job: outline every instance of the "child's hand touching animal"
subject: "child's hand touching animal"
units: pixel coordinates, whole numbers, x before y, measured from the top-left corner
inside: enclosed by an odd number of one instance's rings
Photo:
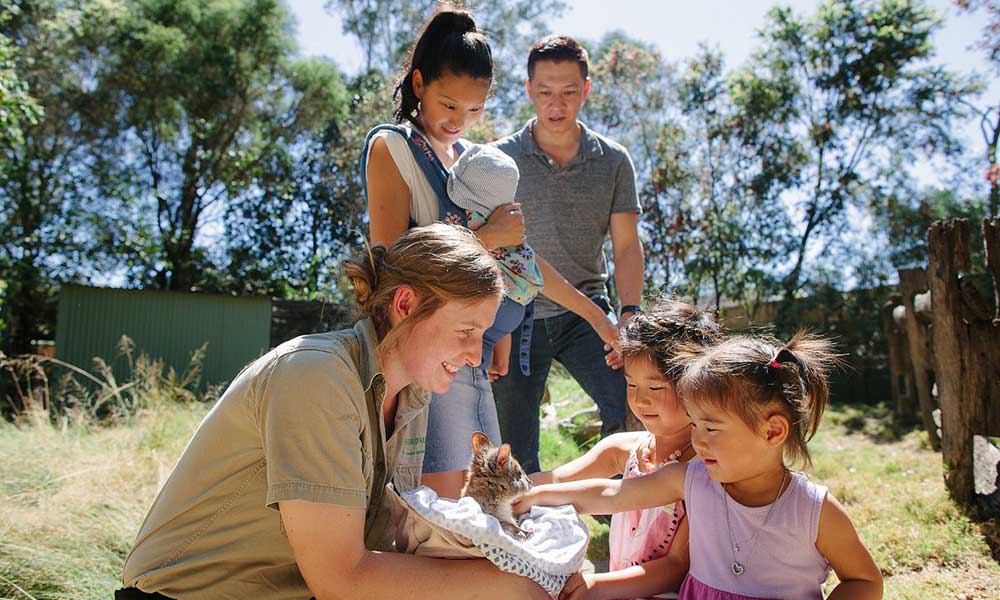
[[[570,577],[567,581],[559,595],[557,600],[593,600],[589,593],[592,588],[592,581],[590,577],[579,572],[577,572]]]

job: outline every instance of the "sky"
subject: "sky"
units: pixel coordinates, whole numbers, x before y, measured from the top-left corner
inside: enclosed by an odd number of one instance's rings
[[[669,62],[681,61],[696,54],[699,43],[704,43],[722,50],[729,67],[741,65],[758,43],[756,33],[764,24],[767,12],[778,0],[703,0],[696,2],[672,0],[568,0],[568,9],[561,17],[552,20],[550,31],[595,41],[609,31],[622,30],[633,37],[654,43]],[[961,72],[976,72],[988,78],[989,86],[976,106],[1000,103],[1000,80],[985,59],[985,52],[972,47],[986,23],[985,14],[959,14],[950,0],[930,0],[929,5],[945,17],[944,25],[936,34],[934,42],[937,53],[934,61]],[[286,0],[298,22],[296,37],[303,56],[324,56],[332,59],[347,73],[356,73],[361,63],[361,52],[354,39],[343,33],[338,15],[323,8],[324,0]],[[976,117],[958,132],[971,152],[983,152],[985,148]],[[787,0],[782,4],[789,4],[799,14],[813,14],[820,0]],[[930,164],[918,169],[918,177],[928,184],[941,183],[936,174],[943,172]]]
[[[621,29],[634,37],[655,43],[669,61],[693,56],[700,41],[721,48],[731,66],[743,62],[755,45],[755,32],[764,25],[767,9],[779,3],[775,0],[702,0],[698,2],[671,0],[570,0],[565,14],[552,22],[550,31],[593,40],[612,30]],[[298,21],[297,39],[302,53],[308,56],[320,55],[334,58],[340,67],[348,72],[356,71],[361,61],[361,52],[352,39],[343,34],[339,17],[323,9],[324,0],[287,0]],[[936,43],[940,60],[958,69],[986,71],[987,66],[981,52],[967,49],[978,36],[986,21],[985,15],[958,15],[950,0],[933,0],[928,4],[946,16],[945,28],[938,32]],[[818,4],[818,0],[793,0],[787,2],[800,14],[813,13]]]

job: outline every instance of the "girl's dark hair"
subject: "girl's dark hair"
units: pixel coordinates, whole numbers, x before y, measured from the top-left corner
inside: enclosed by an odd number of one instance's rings
[[[684,403],[707,404],[735,414],[753,431],[759,431],[761,423],[776,410],[785,415],[790,422],[790,432],[784,447],[785,459],[791,463],[800,461],[807,467],[811,462],[806,444],[816,432],[829,397],[828,377],[832,369],[842,363],[829,339],[798,331],[787,344],[767,335],[742,335],[730,337],[714,346],[693,352],[681,351],[677,359],[686,366],[676,389]]]
[[[478,30],[475,21],[469,12],[443,4],[425,25],[419,37],[410,50],[400,72],[400,78],[394,90],[395,109],[393,114],[397,123],[407,120],[416,125],[414,114],[419,101],[414,92],[412,79],[414,70],[420,70],[424,84],[429,84],[447,72],[457,75],[466,75],[479,79],[493,80],[493,61],[490,46],[484,34]]]
[[[472,302],[487,296],[501,297],[504,293],[502,274],[496,261],[472,232],[465,228],[443,223],[410,229],[390,247],[376,245],[343,261],[342,266],[352,286],[357,306],[362,314],[372,319],[382,348],[390,348],[411,328],[449,301]],[[403,285],[412,287],[420,301],[416,311],[394,327],[390,323],[390,308],[397,289]]]
[[[635,314],[625,327],[620,330],[619,339],[623,358],[646,356],[653,358],[659,371],[672,383],[676,384],[683,372],[683,367],[675,360],[678,349],[683,347],[708,345],[722,339],[723,329],[717,322],[714,315],[695,306],[678,300],[665,299],[644,311]]]

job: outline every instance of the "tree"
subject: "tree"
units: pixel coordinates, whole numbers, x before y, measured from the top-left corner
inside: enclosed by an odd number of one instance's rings
[[[980,110],[980,128],[984,142],[987,167],[985,175],[989,186],[989,215],[993,217],[1000,215],[1000,104],[995,104]],[[1000,73],[1000,4],[995,0],[953,0],[962,11],[970,12],[982,9],[988,13],[989,21],[983,31],[978,47],[986,51],[996,70]]]
[[[962,102],[978,88],[973,81],[924,62],[932,56],[931,36],[940,20],[922,4],[905,0],[827,0],[812,18],[797,17],[789,8],[773,8],[762,34],[763,44],[737,77],[734,101],[741,109],[740,126],[745,128],[746,142],[758,148],[764,163],[790,169],[795,178],[786,198],[800,223],[790,268],[783,275],[782,287],[786,307],[804,287],[815,240],[836,235],[848,206],[877,196],[879,186],[922,154],[956,155],[960,149],[951,132],[954,121],[967,115]],[[785,139],[795,150],[776,153],[766,140]],[[771,96],[768,111],[761,111],[756,98]],[[800,157],[792,164],[784,162],[788,156]]]
[[[596,43],[581,41],[589,50],[591,62],[591,92],[579,118],[596,130],[618,141],[628,148],[635,167],[640,202],[644,210],[640,225],[646,257],[647,289],[657,289],[675,283],[672,260],[676,253],[670,231],[673,215],[661,196],[647,184],[662,157],[659,145],[670,118],[669,91],[673,85],[673,70],[652,45],[635,39],[620,31],[612,31]]]
[[[370,124],[384,121],[391,116],[392,106],[389,82],[379,73],[372,71],[347,82],[349,106],[339,122],[330,122],[319,131],[302,133],[294,143],[267,163],[268,176],[263,178],[259,193],[234,206],[227,222],[230,260],[226,288],[237,292],[266,291],[275,296],[306,299],[335,297],[338,291],[338,261],[348,249],[348,243],[361,237],[364,194],[359,169],[361,149]]]
[[[1000,67],[1000,3],[995,0],[951,0],[959,9],[965,12],[973,12],[979,10],[985,10],[989,20],[984,28],[980,39],[977,45],[988,53],[989,59]]]
[[[8,146],[23,142],[22,124],[27,125],[35,124],[41,115],[41,109],[29,93],[27,84],[18,74],[15,68],[16,49],[6,35],[0,33],[0,146]],[[17,9],[11,0],[0,0],[0,24],[7,22]]]
[[[593,47],[593,89],[583,119],[628,145],[637,169],[644,212],[642,223],[653,284],[700,301],[706,297],[719,308],[725,302],[737,301],[751,311],[773,291],[773,260],[784,252],[788,222],[777,196],[783,182],[778,173],[762,168],[756,150],[743,143],[721,54],[706,47],[676,70],[665,62],[654,47],[614,31]]]
[[[720,54],[703,46],[698,55],[686,62],[675,91],[675,101],[682,114],[690,187],[674,190],[676,222],[684,239],[678,246],[683,252],[687,291],[694,297],[708,296],[719,310],[724,300],[741,304],[749,315],[754,315],[756,307],[773,293],[775,262],[787,254],[789,223],[784,206],[778,201],[778,195],[788,181],[787,170],[769,170],[755,150],[744,143],[740,135],[739,122]]]
[[[22,125],[34,125],[41,114],[41,109],[28,92],[27,85],[16,72],[14,59],[16,50],[7,37],[0,32],[0,149],[23,143]],[[11,256],[5,252],[0,257],[0,333],[5,331],[4,314],[4,299],[7,286],[5,280],[10,272],[11,264]],[[0,4],[0,24],[8,21],[15,7],[9,0],[2,0]]]
[[[876,227],[888,243],[888,259],[892,270],[904,268],[919,267],[926,268],[928,261],[928,231],[933,221],[956,218],[965,218],[976,224],[986,215],[987,207],[984,201],[961,196],[952,189],[935,189],[931,188],[914,193],[906,193],[891,197],[873,207]],[[983,262],[975,260],[976,255],[982,253],[981,231],[977,226],[971,229],[972,236],[973,266]]]
[[[132,271],[141,284],[153,284],[164,289],[185,290],[210,287],[219,267],[200,238],[206,221],[226,214],[229,206],[275,186],[261,177],[286,174],[266,169],[302,132],[321,130],[341,115],[347,102],[344,88],[334,65],[321,61],[295,62],[290,59],[294,48],[287,11],[277,0],[252,0],[247,2],[144,0],[132,3],[117,14],[109,46],[114,50],[103,62],[96,76],[99,90],[119,109],[108,124],[100,179],[102,190],[128,208],[150,216],[132,232],[144,244],[156,247],[155,255],[139,255]]]
[[[3,3],[5,19],[0,20],[0,32],[10,44],[5,47],[18,81],[9,89],[29,93],[38,107],[29,118],[19,120],[17,133],[0,136],[0,278],[6,281],[3,297],[5,332],[2,347],[8,353],[28,352],[32,338],[51,338],[54,317],[51,284],[82,277],[89,265],[100,264],[103,252],[96,242],[98,232],[112,229],[90,205],[93,198],[84,172],[93,159],[94,119],[108,106],[87,87],[93,68],[102,52],[101,41],[107,37],[106,12],[85,9],[82,2],[37,1],[33,2]],[[4,97],[17,103],[17,95]]]
[[[489,38],[494,59],[495,83],[493,92],[496,103],[496,113],[501,119],[508,120],[518,115],[518,107],[525,102],[523,83],[526,77],[527,50],[532,42],[548,33],[548,24],[565,12],[566,4],[560,0],[514,0],[507,2],[481,2],[470,0],[459,0],[453,4],[472,11],[479,27]],[[344,32],[356,38],[360,44],[365,61],[365,71],[376,70],[386,75],[392,74],[398,70],[422,25],[439,3],[430,1],[414,2],[403,0],[326,0],[326,10],[339,12],[342,16]]]

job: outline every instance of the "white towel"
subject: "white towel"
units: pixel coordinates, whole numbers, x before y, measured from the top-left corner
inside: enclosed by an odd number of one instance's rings
[[[445,536],[438,536],[434,543],[441,544],[443,538],[448,540],[442,548],[419,548],[420,544],[411,538],[397,541],[397,548],[406,551],[452,558],[465,554],[462,548],[466,540],[502,570],[528,577],[537,582],[553,596],[557,595],[569,577],[580,569],[584,560],[589,540],[589,531],[572,506],[548,507],[533,507],[521,522],[522,529],[533,531],[529,539],[516,539],[504,531],[495,517],[484,513],[479,505],[471,497],[454,500],[441,498],[430,488],[423,486],[400,495],[407,510],[406,519],[411,520],[409,527],[401,525],[397,531],[415,531],[412,519],[416,518],[446,532]],[[427,541],[427,535],[417,535]]]

